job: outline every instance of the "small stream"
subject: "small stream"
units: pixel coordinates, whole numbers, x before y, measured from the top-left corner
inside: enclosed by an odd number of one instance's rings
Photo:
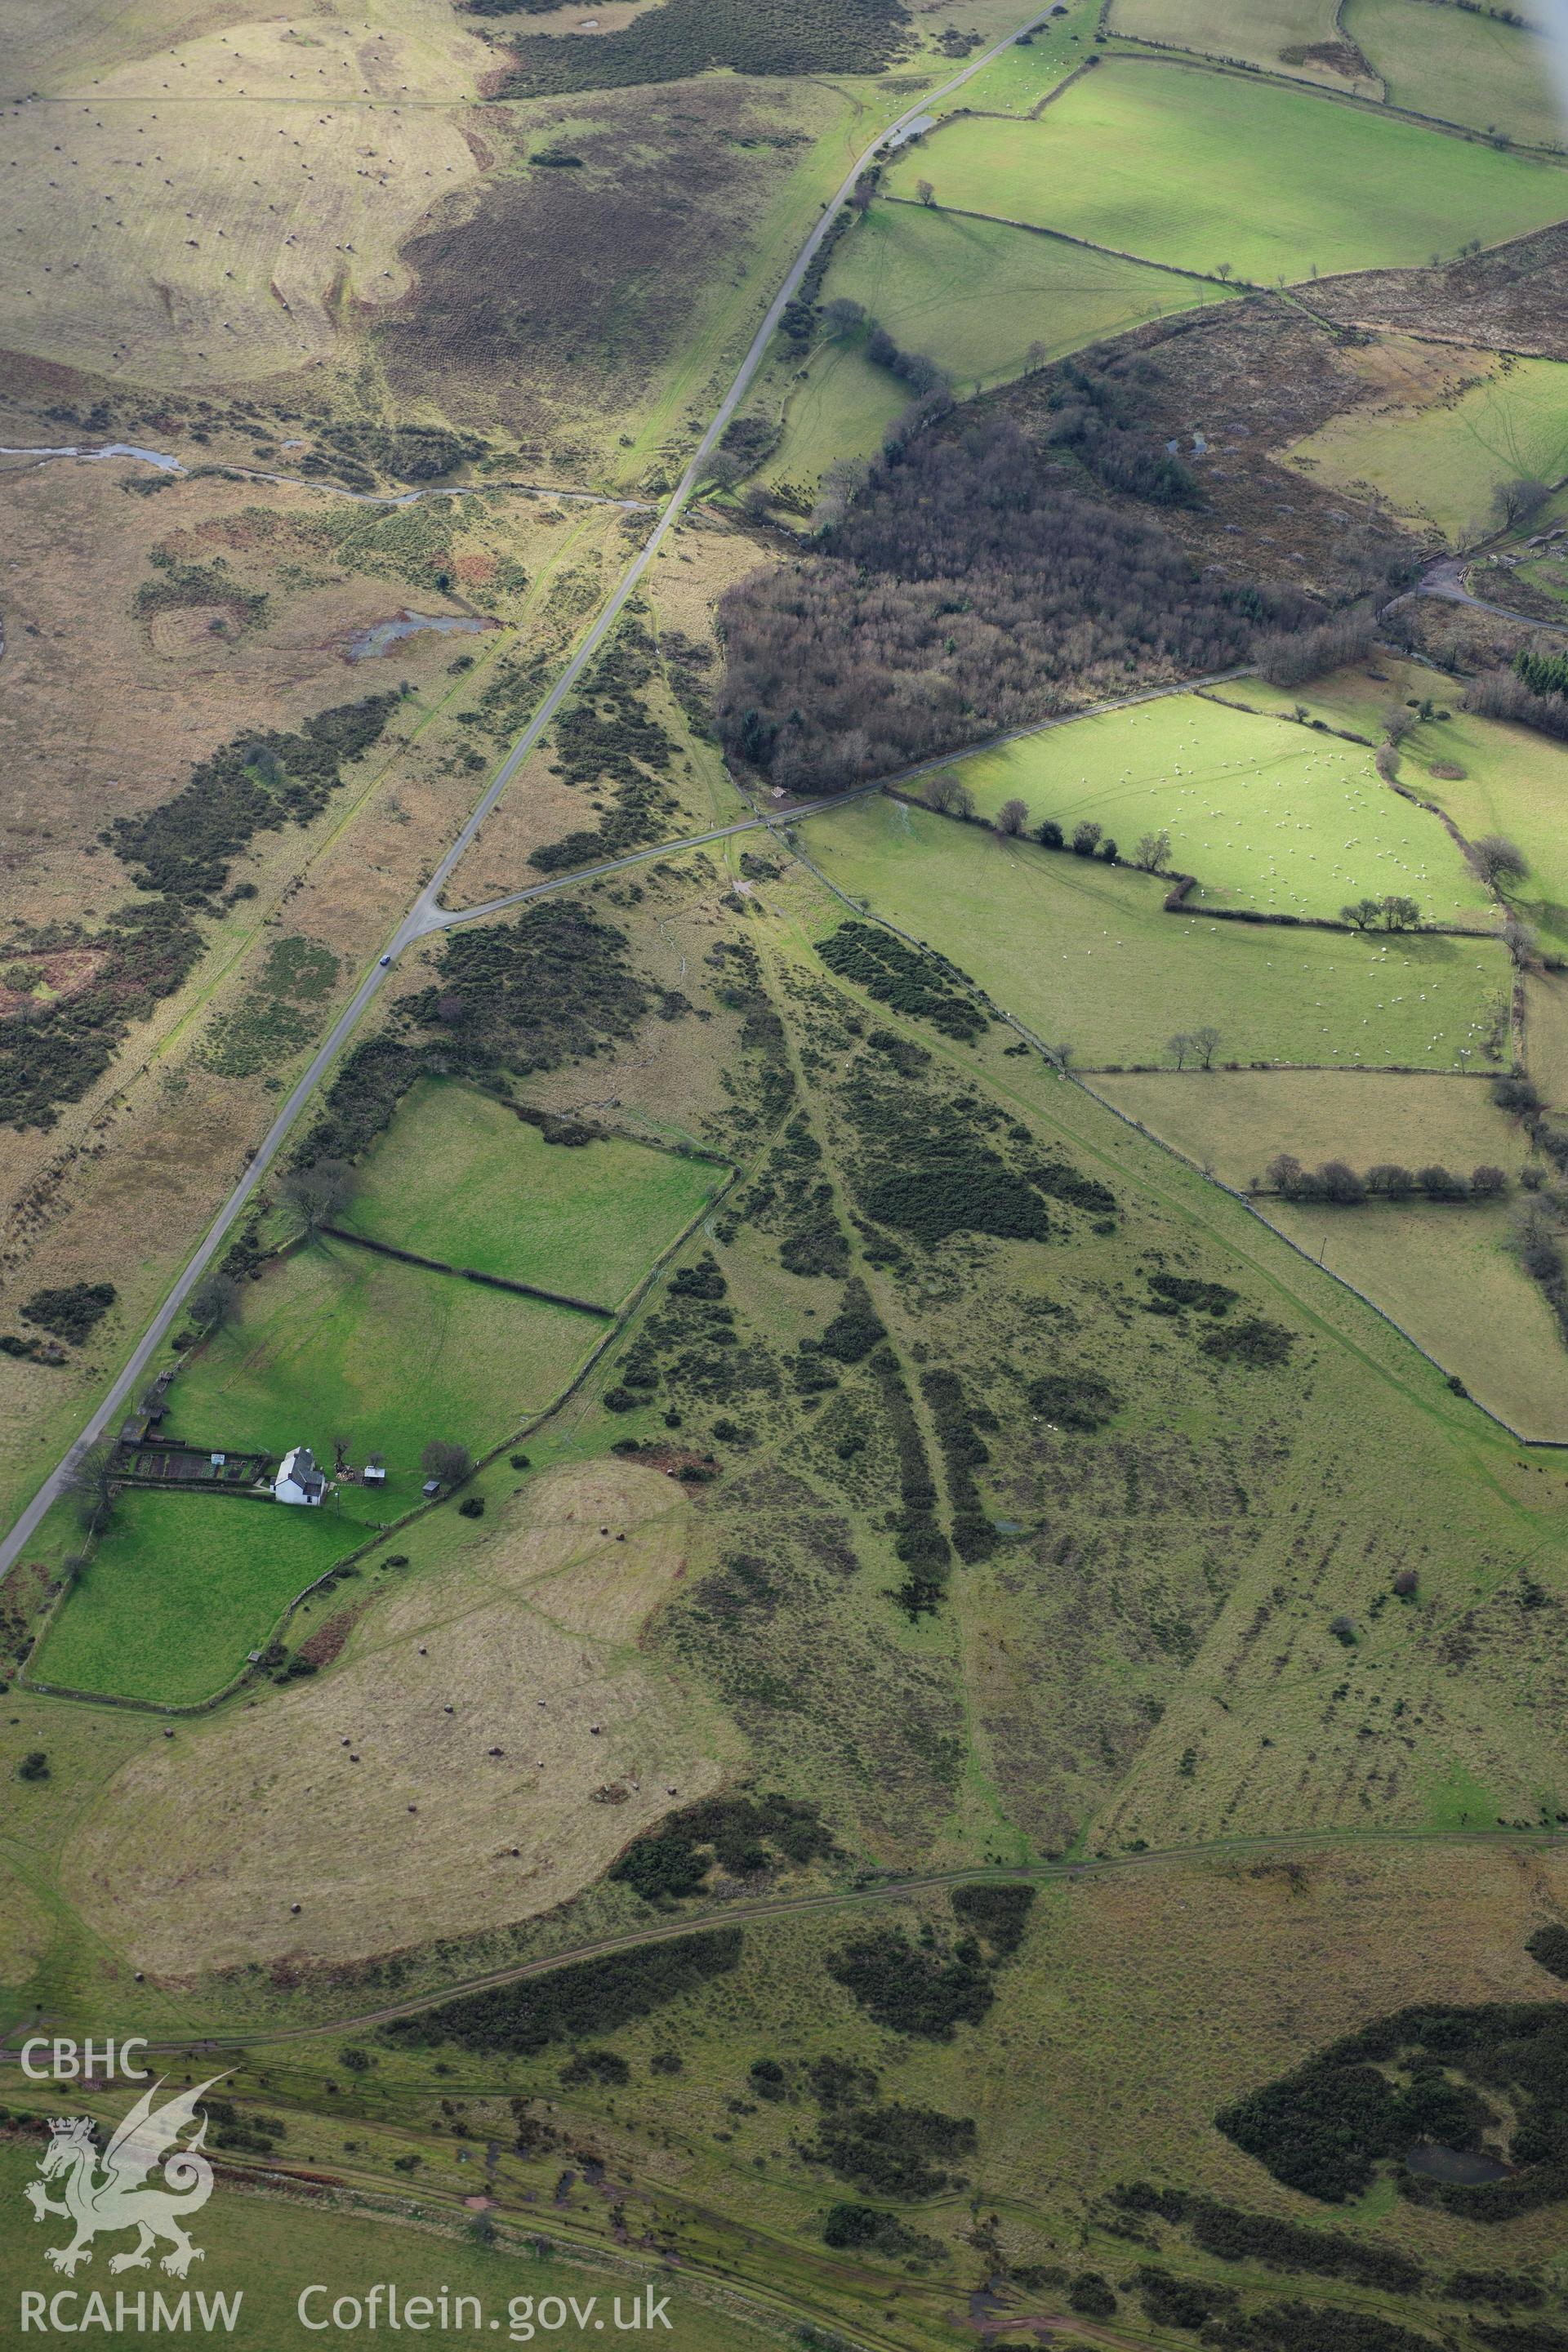
[[[620,499],[553,486],[512,482],[455,485],[384,493],[357,491],[329,480],[306,478],[267,470],[213,463],[210,471],[279,486],[322,489],[355,502],[401,507],[426,498],[479,496],[498,490],[559,502],[609,506],[626,512],[656,512],[655,502],[634,499]],[[91,462],[118,458],[143,461],[165,475],[187,477],[191,469],[174,456],[116,442],[94,449],[79,446],[16,446],[0,445],[0,457],[29,457],[41,461],[77,459]]]

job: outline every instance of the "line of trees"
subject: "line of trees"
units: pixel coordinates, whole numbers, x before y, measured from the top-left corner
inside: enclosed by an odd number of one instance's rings
[[[1556,691],[1542,694],[1532,689],[1523,676],[1509,669],[1496,669],[1479,674],[1465,688],[1461,705],[1468,712],[1524,725],[1560,739],[1568,738],[1568,695]]]
[[[1205,1070],[1211,1069],[1223,1039],[1221,1031],[1212,1025],[1205,1024],[1193,1031],[1174,1033],[1167,1042],[1165,1050],[1171,1055],[1178,1070],[1183,1070],[1190,1064]]]
[[[1002,804],[990,828],[1004,838],[1031,837],[1042,847],[1111,865],[1122,863],[1117,843],[1095,820],[1079,820],[1069,836],[1058,820],[1047,818],[1030,831],[1028,806],[1019,798],[1010,798]],[[958,776],[949,772],[938,775],[926,789],[925,802],[935,813],[965,823],[976,822],[973,792]],[[1139,851],[1151,853],[1154,836],[1144,835]],[[1167,856],[1169,853],[1169,835],[1162,835]]]
[[[1251,1190],[1271,1189],[1282,1198],[1294,1202],[1316,1202],[1337,1206],[1362,1205],[1373,1198],[1405,1203],[1419,1194],[1430,1202],[1453,1202],[1498,1199],[1509,1191],[1509,1180],[1503,1169],[1486,1163],[1476,1165],[1468,1177],[1436,1162],[1414,1171],[1399,1163],[1379,1162],[1361,1173],[1342,1159],[1331,1159],[1308,1170],[1293,1154],[1279,1153],[1267,1165],[1267,1187],[1255,1182]]]

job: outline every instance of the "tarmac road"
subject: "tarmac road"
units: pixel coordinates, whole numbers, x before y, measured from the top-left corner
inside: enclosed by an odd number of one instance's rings
[[[603,643],[673,527],[752,382],[782,315],[862,172],[909,125],[1049,16],[1041,8],[907,110],[863,152],[809,233],[766,313],[722,402],[644,545],[632,560],[588,632],[538,708],[383,952],[394,965],[405,949],[454,919],[440,906],[440,891],[514,776],[541,740]],[[153,1356],[279,1151],[295,1122],[387,979],[388,966],[374,961],[298,1083],[131,1356],[77,1439],[0,1541],[0,1577],[10,1570],[68,1483],[76,1456],[114,1426],[143,1380]],[[647,855],[665,855],[781,819],[757,817],[680,842],[661,844]],[[615,870],[626,860],[532,887],[518,894],[518,900]],[[469,909],[461,919],[470,921],[488,909]]]

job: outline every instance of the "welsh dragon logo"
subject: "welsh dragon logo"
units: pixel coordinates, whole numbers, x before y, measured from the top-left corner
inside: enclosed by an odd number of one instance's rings
[[[91,2258],[91,2242],[100,2232],[139,2231],[136,2246],[110,2259],[110,2273],[148,2266],[154,2245],[165,2240],[172,2250],[162,2259],[162,2270],[182,2279],[204,2251],[193,2244],[182,2222],[205,2204],[215,2184],[211,2164],[201,2152],[207,2129],[204,2115],[192,2140],[181,2147],[179,2137],[197,2118],[198,2103],[218,2076],[153,2109],[153,2101],[162,2081],[150,2087],[118,2126],[100,2157],[94,2142],[92,2119],[83,2116],[50,2118],[50,2141],[37,2166],[43,2179],[24,2188],[37,2221],[57,2214],[72,2221],[76,2232],[69,2244],[46,2249],[46,2260],[68,2276]],[[143,2177],[161,2167],[163,2186],[142,2187]],[[50,2199],[43,2182],[61,2181],[62,2198]]]

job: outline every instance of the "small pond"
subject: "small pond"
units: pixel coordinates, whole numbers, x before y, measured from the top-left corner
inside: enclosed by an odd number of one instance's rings
[[[489,632],[498,625],[489,619],[462,615],[428,615],[405,608],[401,613],[369,626],[348,643],[346,658],[355,662],[384,656],[395,644],[426,630],[443,634],[469,634]]]
[[[1510,2178],[1511,2168],[1497,2158],[1476,2151],[1455,2150],[1436,2142],[1419,2142],[1407,2150],[1405,2161],[1408,2171],[1437,2181],[1468,2185],[1489,2183]]]

